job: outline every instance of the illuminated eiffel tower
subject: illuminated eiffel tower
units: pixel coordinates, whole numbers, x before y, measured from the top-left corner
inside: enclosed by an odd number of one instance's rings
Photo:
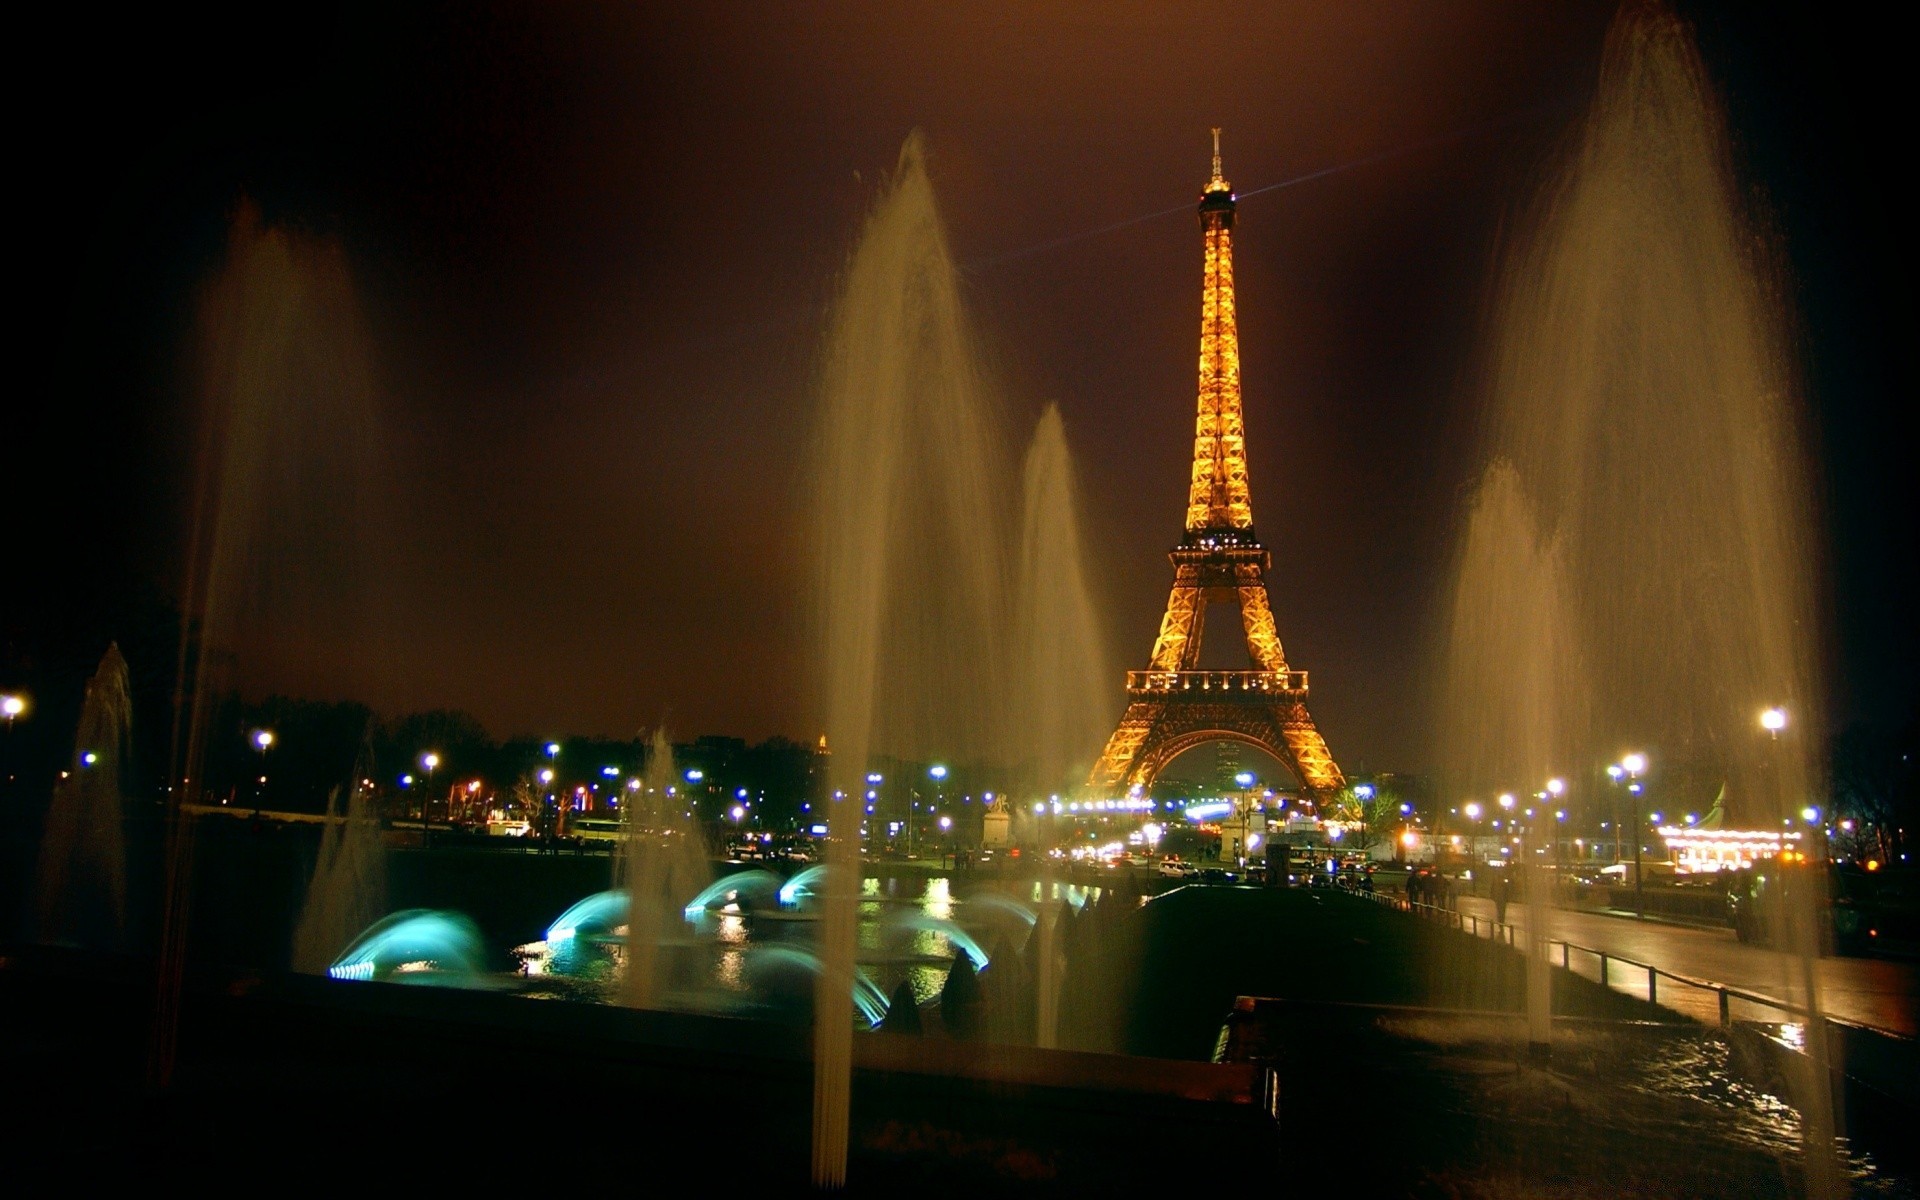
[[[1198,202],[1205,252],[1197,418],[1189,503],[1182,541],[1169,553],[1176,575],[1148,670],[1127,672],[1128,707],[1088,780],[1090,789],[1106,795],[1146,788],[1177,755],[1200,743],[1226,738],[1251,744],[1278,758],[1310,793],[1323,797],[1344,787],[1343,777],[1307,710],[1308,673],[1289,669],[1274,622],[1265,579],[1272,557],[1254,533],[1246,465],[1231,251],[1236,199],[1222,173],[1216,128],[1212,176]],[[1213,602],[1237,603],[1253,670],[1197,670],[1206,608]]]

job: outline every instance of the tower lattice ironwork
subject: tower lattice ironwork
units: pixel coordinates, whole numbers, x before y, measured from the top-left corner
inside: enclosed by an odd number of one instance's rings
[[[1254,532],[1246,460],[1231,252],[1236,197],[1222,174],[1216,128],[1212,175],[1200,197],[1198,212],[1204,235],[1204,274],[1196,431],[1184,537],[1170,553],[1176,576],[1147,671],[1127,672],[1128,707],[1087,781],[1093,790],[1109,793],[1150,785],[1162,769],[1183,751],[1208,740],[1231,739],[1252,744],[1278,758],[1310,793],[1322,796],[1340,790],[1345,782],[1307,708],[1308,673],[1289,668],[1277,631],[1266,584],[1272,557]],[[1238,604],[1252,670],[1198,670],[1206,608],[1217,601]]]

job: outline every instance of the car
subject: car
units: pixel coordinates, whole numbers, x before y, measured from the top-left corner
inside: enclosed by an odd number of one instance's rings
[[[1158,873],[1164,877],[1173,878],[1191,878],[1199,875],[1199,870],[1194,864],[1175,858],[1168,858],[1161,861],[1158,866]]]

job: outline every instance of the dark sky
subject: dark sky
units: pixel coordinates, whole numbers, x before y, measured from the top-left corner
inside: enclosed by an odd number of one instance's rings
[[[112,610],[97,597],[176,584],[191,472],[188,401],[193,310],[243,196],[279,221],[341,240],[366,314],[394,490],[382,589],[395,620],[362,676],[323,669],[270,681],[282,691],[358,696],[385,710],[465,707],[495,732],[628,733],[665,718],[678,733],[811,736],[799,499],[822,312],[877,183],[913,127],[927,132],[940,199],[992,365],[1020,426],[1058,401],[1077,459],[1100,600],[1120,665],[1143,665],[1170,579],[1164,553],[1180,531],[1193,403],[1201,245],[1189,207],[1207,172],[1207,127],[1224,126],[1227,173],[1243,196],[1236,247],[1254,514],[1276,558],[1276,608],[1290,659],[1313,672],[1316,714],[1350,769],[1423,769],[1426,746],[1420,688],[1450,540],[1474,463],[1472,377],[1498,234],[1589,96],[1612,4],[805,5],[531,5],[147,11],[112,23],[74,10],[15,41],[59,87],[16,100],[15,189],[25,383],[8,407],[10,477],[45,476],[14,513],[17,578],[5,585],[12,655],[44,624]],[[1894,222],[1882,155],[1911,145],[1893,40],[1843,25],[1829,5],[1746,4],[1687,8],[1730,104],[1738,161],[1784,234],[1804,336],[1833,565],[1834,709],[1839,718],[1912,719],[1912,443],[1888,410],[1910,391],[1893,339],[1912,327],[1907,225]],[[1342,165],[1350,168],[1255,196],[1255,190]]]

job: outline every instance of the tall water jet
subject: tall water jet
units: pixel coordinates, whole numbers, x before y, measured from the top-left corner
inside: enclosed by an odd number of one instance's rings
[[[1056,405],[1046,407],[1027,454],[1023,472],[1024,501],[1019,565],[1015,699],[1017,756],[1029,763],[1035,796],[1065,791],[1082,780],[1113,722],[1109,666],[1100,624],[1085,576],[1071,462],[1063,422]],[[1054,937],[1058,919],[1051,857],[1042,853],[1041,912],[1037,928],[1037,1044],[1048,1049],[1055,1044],[1058,1024],[1059,956]]]
[[[210,700],[224,689],[283,685],[291,677],[309,694],[356,694],[363,681],[355,668],[375,653],[373,585],[386,526],[380,493],[382,444],[368,338],[344,254],[334,241],[265,225],[253,209],[243,206],[234,220],[225,262],[202,299],[200,315],[202,423],[197,499],[182,605],[190,636],[182,639],[181,686],[188,688],[179,772],[196,786]]]
[[[1586,693],[1562,694],[1565,676],[1584,677],[1582,653],[1575,631],[1559,542],[1536,529],[1533,502],[1512,463],[1501,457],[1489,466],[1473,499],[1457,569],[1451,628],[1448,633],[1447,694],[1455,698],[1474,697],[1474,704],[1450,703],[1443,710],[1443,735],[1455,785],[1488,798],[1501,793],[1528,798],[1578,753],[1567,732],[1584,727]],[[1550,883],[1529,843],[1503,867],[1528,906],[1526,991],[1529,1043],[1541,1054],[1550,1046],[1550,966],[1545,959],[1546,899]],[[1530,798],[1509,815],[1523,818],[1533,802]]]
[[[1546,188],[1504,267],[1490,370],[1489,456],[1508,459],[1525,495],[1546,568],[1559,571],[1560,628],[1533,641],[1552,661],[1544,692],[1559,753],[1592,756],[1583,768],[1630,749],[1650,755],[1652,806],[1707,808],[1724,785],[1729,822],[1778,830],[1807,804],[1821,729],[1821,605],[1813,583],[1820,560],[1802,432],[1799,382],[1773,249],[1735,177],[1722,110],[1684,23],[1653,3],[1624,7],[1608,37],[1596,98],[1575,143]],[[1510,566],[1528,555],[1515,548],[1463,555],[1454,626],[1486,627],[1505,615],[1484,610],[1514,592]],[[1811,974],[1819,899],[1806,887],[1794,926],[1800,966],[1782,987],[1808,1007],[1816,1078],[1825,1081],[1824,1032]],[[1503,687],[1488,678],[1506,665],[1489,659],[1480,670],[1453,670],[1445,709],[1505,721],[1488,707],[1538,697],[1533,684]],[[1823,1084],[1802,1097],[1810,1188],[1831,1191],[1831,1111]],[[1456,785],[1534,790],[1553,763],[1516,762],[1530,777],[1482,781],[1469,737],[1447,748]],[[1792,710],[1790,734],[1774,742],[1759,728],[1758,713],[1775,704]],[[1455,646],[1455,662],[1485,647]]]
[[[314,868],[293,938],[292,968],[299,973],[325,975],[350,938],[373,923],[386,908],[385,853],[377,801],[364,774],[357,774],[347,787],[344,802],[340,790],[333,792]]]
[[[855,905],[862,806],[843,797],[860,795],[870,752],[912,759],[934,753],[959,758],[987,751],[996,741],[1003,586],[1003,441],[979,376],[954,266],[928,178],[923,140],[911,135],[866,223],[832,316],[822,366],[822,419],[816,453],[824,726],[830,739],[828,863],[820,924],[822,967],[816,1003],[812,1174],[816,1186],[839,1187],[845,1180],[849,1105]]]
[[[1029,759],[1036,791],[1063,791],[1083,780],[1115,717],[1108,658],[1097,610],[1087,582],[1080,539],[1073,470],[1063,421],[1056,405],[1048,405],[1038,424],[1023,467],[1023,513],[1019,564],[1015,696],[1019,749]]]
[[[622,1001],[631,1007],[656,1007],[663,993],[662,950],[667,944],[681,940],[685,924],[684,907],[708,884],[708,855],[696,824],[687,817],[679,791],[671,743],[664,728],[655,728],[641,788],[622,803],[624,834],[613,863],[613,885],[628,895]]]
[[[125,816],[121,774],[130,745],[131,704],[128,668],[116,644],[110,644],[85,688],[72,762],[53,792],[38,867],[37,934],[40,940],[119,950],[126,924]]]
[[[181,595],[182,626],[177,670],[159,979],[150,1076],[163,1085],[171,1071],[174,1003],[184,959],[184,915],[190,870],[191,827],[178,805],[202,797],[204,760],[214,705],[229,690],[290,686],[309,695],[365,693],[357,667],[379,651],[373,584],[388,525],[382,517],[381,439],[369,344],[344,254],[335,241],[264,224],[256,210],[243,204],[233,222],[224,262],[201,298],[197,328],[201,439],[196,462],[195,503]]]

